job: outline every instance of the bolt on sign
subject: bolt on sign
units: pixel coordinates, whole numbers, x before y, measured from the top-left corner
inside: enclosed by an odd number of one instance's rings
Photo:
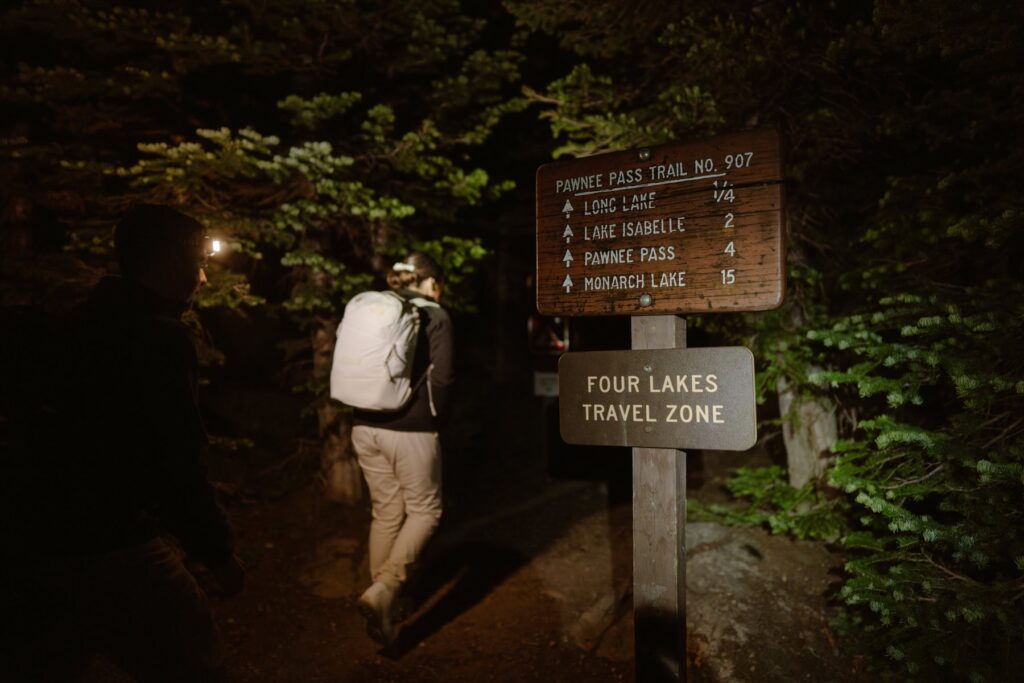
[[[753,354],[744,347],[713,347],[705,348],[580,352],[563,355],[559,360],[560,426],[563,441],[574,444],[684,449],[748,450],[756,443],[756,416]]]
[[[782,234],[783,195],[779,137],[776,129],[766,128],[693,143],[675,143],[634,151],[612,153],[546,164],[538,169],[536,179],[537,309],[544,315],[635,315],[767,310],[781,305],[784,291],[784,260]]]

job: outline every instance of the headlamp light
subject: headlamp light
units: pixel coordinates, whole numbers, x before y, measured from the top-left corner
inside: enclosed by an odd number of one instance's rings
[[[207,265],[210,258],[218,255],[224,251],[224,243],[221,239],[208,236],[203,236],[203,259],[201,265],[203,268]]]

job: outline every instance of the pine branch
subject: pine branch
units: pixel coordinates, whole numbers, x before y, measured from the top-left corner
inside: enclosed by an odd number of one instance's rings
[[[939,465],[930,472],[918,478],[907,480],[900,480],[899,483],[889,486],[885,486],[879,487],[885,490],[891,490],[923,482],[929,479],[945,469],[945,465]]]

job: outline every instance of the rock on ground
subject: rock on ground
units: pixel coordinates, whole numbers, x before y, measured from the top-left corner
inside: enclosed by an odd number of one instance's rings
[[[687,524],[687,604],[688,656],[701,681],[836,681],[853,680],[851,663],[840,654],[827,620],[826,599],[836,561],[822,545],[773,536],[760,529],[727,527],[710,523]]]

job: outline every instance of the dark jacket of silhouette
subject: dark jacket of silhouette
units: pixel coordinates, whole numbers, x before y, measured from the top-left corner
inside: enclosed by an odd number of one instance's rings
[[[32,549],[43,554],[95,553],[139,544],[166,532],[176,535],[190,555],[210,565],[229,559],[233,548],[231,529],[207,478],[204,460],[207,438],[197,405],[197,359],[192,332],[181,320],[183,308],[124,278],[106,277],[97,285],[90,297],[67,324],[64,346],[66,357],[49,359],[61,368],[59,383],[50,389],[54,413],[53,435],[37,435],[33,469],[38,473],[33,486],[39,524],[27,540]]]

